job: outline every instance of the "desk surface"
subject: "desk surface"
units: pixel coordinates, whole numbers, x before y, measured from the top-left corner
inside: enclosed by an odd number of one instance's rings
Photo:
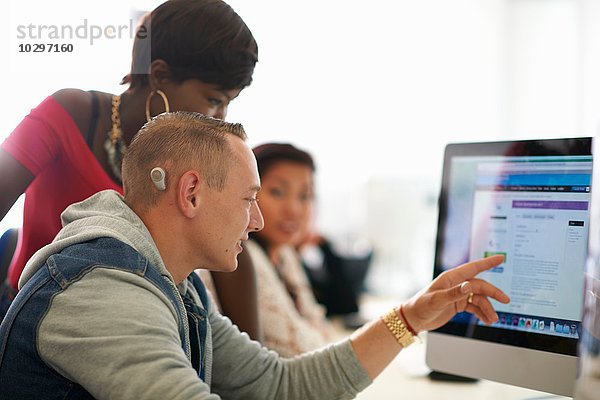
[[[357,400],[396,400],[400,399],[421,400],[441,399],[446,400],[479,400],[483,399],[490,400],[555,400],[568,398],[532,390],[513,386],[485,380],[480,380],[474,383],[461,383],[432,381],[427,376],[430,370],[425,363],[425,343],[413,345],[399,354],[392,363],[374,382],[371,386],[357,396]]]

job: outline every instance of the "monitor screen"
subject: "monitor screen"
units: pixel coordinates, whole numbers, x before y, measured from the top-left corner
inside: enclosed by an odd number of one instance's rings
[[[429,347],[436,347],[439,340],[450,336],[467,339],[467,350],[476,348],[479,356],[483,355],[481,345],[487,343],[492,344],[487,360],[489,372],[479,364],[472,373],[461,371],[443,371],[496,380],[563,394],[570,394],[576,363],[577,345],[581,332],[584,274],[587,251],[590,210],[592,165],[591,138],[452,144],[446,147],[440,204],[434,276],[465,262],[495,254],[505,255],[504,264],[479,275],[504,291],[512,300],[507,305],[492,301],[500,320],[489,327],[467,313],[459,313],[447,324],[429,335],[428,360],[435,357]],[[502,368],[518,370],[519,358],[505,361],[508,365],[495,364],[495,354],[507,346],[520,351],[519,357],[525,357],[523,350],[531,350],[532,356],[542,352],[545,363],[551,355],[572,357],[566,364],[570,370],[567,376],[570,384],[564,384],[565,389],[555,389],[551,383],[523,384],[520,378],[512,379]],[[538,370],[545,368],[531,360]],[[550,364],[560,370],[560,363]],[[551,376],[541,374],[543,381]]]

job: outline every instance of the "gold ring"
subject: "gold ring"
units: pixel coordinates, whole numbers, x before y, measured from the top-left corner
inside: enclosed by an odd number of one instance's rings
[[[474,293],[472,292],[470,292],[468,296],[467,302],[468,304],[472,304],[473,303],[473,299]]]

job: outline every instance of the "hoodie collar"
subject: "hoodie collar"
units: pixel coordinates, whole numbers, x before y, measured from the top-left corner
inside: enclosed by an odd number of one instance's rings
[[[37,251],[28,262],[19,281],[20,288],[44,265],[48,257],[61,251],[69,246],[102,237],[110,237],[118,240],[132,247],[151,262],[161,273],[173,281],[172,277],[165,267],[156,245],[144,223],[126,203],[121,195],[113,190],[106,190],[96,194],[81,202],[72,204],[62,213],[61,218],[63,228],[51,243]]]

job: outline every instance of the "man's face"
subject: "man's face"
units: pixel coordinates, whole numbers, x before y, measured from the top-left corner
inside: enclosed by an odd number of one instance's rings
[[[227,135],[234,154],[231,167],[228,173],[224,189],[220,191],[208,188],[204,184],[200,195],[201,211],[196,232],[201,260],[200,268],[219,271],[234,271],[237,267],[237,256],[242,251],[241,242],[248,239],[248,233],[262,229],[263,225],[263,218],[257,204],[256,199],[257,194],[260,189],[260,181],[255,158],[248,146],[239,138],[233,135]]]

